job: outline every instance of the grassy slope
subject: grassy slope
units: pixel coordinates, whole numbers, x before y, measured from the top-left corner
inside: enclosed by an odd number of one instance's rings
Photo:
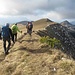
[[[5,57],[3,53],[1,52],[3,52],[2,45],[1,46],[2,41],[0,41],[1,42],[0,45],[0,49],[1,47],[0,52],[0,75],[74,75],[75,73],[75,61],[71,59],[69,59],[67,55],[61,52],[60,50],[48,48],[47,45],[43,44],[42,44],[39,42],[40,36],[36,35],[34,31],[33,33],[31,39],[29,35],[20,35],[20,32],[19,35],[18,40],[15,44],[10,50],[10,53]],[[23,30],[23,34],[25,31],[25,27],[23,26],[18,26],[22,29],[20,30]],[[37,26],[33,29],[37,28],[38,29],[41,27]],[[22,38],[19,38],[20,37]]]

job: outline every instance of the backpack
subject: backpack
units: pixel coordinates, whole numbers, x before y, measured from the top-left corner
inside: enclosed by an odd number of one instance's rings
[[[17,30],[15,25],[13,25],[11,29],[13,34],[17,33]]]
[[[28,24],[27,27],[30,31],[33,27],[33,25],[32,24]]]
[[[2,34],[1,32],[2,37],[10,37],[10,35],[9,28],[7,26],[3,26],[2,29]]]

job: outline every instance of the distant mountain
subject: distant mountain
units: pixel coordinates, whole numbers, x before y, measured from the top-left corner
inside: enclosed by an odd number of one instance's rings
[[[40,19],[34,22],[43,22],[41,23],[46,22],[54,22],[52,21],[51,20],[47,18],[42,18],[44,19]]]
[[[19,21],[21,22],[17,22],[17,24],[21,24],[25,25],[29,22],[27,21]]]
[[[60,24],[67,27],[68,26],[72,26],[72,24],[66,20],[60,23]]]
[[[49,20],[51,19],[45,18],[41,18],[43,19],[40,19],[36,21],[33,22],[34,25],[38,25],[42,26],[43,25],[48,25],[54,21]]]
[[[75,21],[71,21],[71,24],[75,25]]]
[[[66,20],[60,23],[60,24],[68,28],[68,29],[73,31],[74,29],[75,31],[75,26]]]
[[[72,24],[72,22],[68,22],[67,20],[60,23],[60,24],[68,28],[69,30],[74,31],[75,31],[75,25]]]

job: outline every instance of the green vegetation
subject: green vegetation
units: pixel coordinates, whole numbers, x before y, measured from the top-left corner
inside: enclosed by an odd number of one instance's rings
[[[56,48],[54,47],[59,48],[61,47],[61,43],[60,40],[59,40],[55,38],[51,38],[48,36],[44,37],[46,36],[42,37],[41,37],[40,41],[41,43],[45,43],[49,45],[51,48]]]

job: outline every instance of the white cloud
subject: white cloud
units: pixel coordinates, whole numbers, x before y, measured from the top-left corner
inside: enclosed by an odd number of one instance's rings
[[[20,15],[31,14],[37,10],[40,9],[47,8],[47,0],[36,0],[38,1],[34,0],[29,1],[31,0],[20,0],[22,1],[14,0],[7,0],[5,3],[5,0],[1,0],[0,3],[1,6],[0,11],[1,9],[0,14],[7,15]],[[3,9],[2,10],[2,8],[3,8]]]
[[[41,16],[46,17],[47,17],[51,19],[55,19],[59,20],[62,19],[62,16],[56,12],[52,11],[48,12],[45,14]]]
[[[23,17],[24,15],[24,17],[29,19],[34,20],[41,18],[46,17],[50,19],[56,20],[65,19],[74,19],[75,17],[75,0],[5,0],[7,1],[3,0],[0,0],[0,15],[1,17],[5,17],[6,19],[6,15],[9,19],[11,17],[9,16],[14,17],[14,15],[17,20],[18,16],[19,16],[21,17],[18,17],[22,19]]]

